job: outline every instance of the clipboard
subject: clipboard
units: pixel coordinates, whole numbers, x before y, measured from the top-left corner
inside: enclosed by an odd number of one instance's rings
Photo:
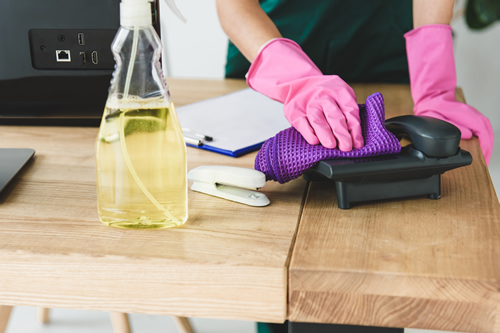
[[[289,123],[283,113],[283,104],[273,100],[249,88],[247,88],[236,92],[187,105],[176,108],[181,127],[213,137],[213,141],[205,142],[199,146],[187,144],[189,146],[233,157],[238,157],[259,149],[265,141],[280,131],[290,127]]]

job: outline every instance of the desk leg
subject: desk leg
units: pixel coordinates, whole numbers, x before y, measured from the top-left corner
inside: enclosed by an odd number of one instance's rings
[[[180,333],[194,333],[194,332],[187,317],[180,317],[174,316],[173,319],[177,326]]]
[[[48,308],[38,308],[37,311],[37,319],[40,323],[45,324],[49,322],[49,317],[50,309]]]
[[[113,330],[114,333],[131,333],[131,331],[127,313],[111,312],[110,313],[112,322]]]
[[[288,329],[288,333],[404,333],[404,328],[388,328],[382,327],[360,326],[348,325],[328,324],[306,323],[301,323],[289,322]]]
[[[12,306],[6,306],[0,305],[0,333],[4,333],[8,324],[12,308]]]

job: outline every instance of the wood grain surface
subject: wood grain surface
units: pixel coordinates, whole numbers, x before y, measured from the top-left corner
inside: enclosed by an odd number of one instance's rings
[[[289,319],[298,322],[313,322],[477,332],[500,332],[500,207],[476,138],[461,142],[461,147],[471,153],[474,160],[472,165],[444,173],[442,177],[442,197],[438,200],[430,200],[425,197],[357,204],[349,210],[339,210],[333,183],[312,181],[305,203],[290,266],[289,287]],[[386,118],[413,112],[409,88],[405,86],[379,86],[375,87],[365,86],[353,86],[360,102],[376,89],[384,94],[386,105]],[[456,95],[463,100],[463,94],[459,91]]]
[[[189,220],[183,227],[166,230],[124,230],[107,227],[99,222],[97,213],[94,150],[97,128],[39,127],[1,126],[0,131],[0,147],[27,147],[36,149],[36,156],[0,196],[0,304],[37,306],[51,308],[74,308],[133,313],[142,313],[284,322],[287,310],[287,265],[305,191],[306,183],[301,179],[282,186],[270,182],[261,190],[271,199],[271,206],[256,208],[189,191]],[[244,81],[169,80],[173,99],[177,105],[223,94],[245,87]],[[200,165],[221,164],[253,168],[255,153],[237,159],[188,147],[188,170]]]
[[[264,208],[254,208],[189,191],[189,220],[184,227],[168,230],[140,231],[109,228],[100,223],[97,216],[94,157],[95,128],[35,127],[9,127],[1,126],[0,147],[28,147],[37,150],[36,156],[0,196],[0,304],[88,309],[121,312],[159,314],[281,322],[287,317],[287,284],[289,299],[289,318],[294,321],[337,323],[479,332],[499,331],[500,277],[499,254],[500,235],[498,202],[476,139],[462,142],[462,147],[472,153],[475,162],[471,166],[448,172],[442,178],[442,199],[436,201],[420,198],[359,204],[347,211],[337,209],[335,192],[328,183],[313,183],[309,186],[301,179],[282,185],[270,182],[262,189],[273,204]],[[243,80],[210,80],[169,80],[174,103],[180,105],[227,93],[246,87]],[[354,85],[359,101],[363,102],[369,94],[380,90],[385,95],[388,117],[411,113],[413,107],[408,87],[401,85]],[[219,164],[252,167],[255,153],[236,159],[188,147],[188,168],[210,164]],[[296,227],[306,192],[306,199],[297,236]]]

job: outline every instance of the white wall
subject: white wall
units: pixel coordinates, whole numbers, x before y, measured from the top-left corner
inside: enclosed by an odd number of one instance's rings
[[[215,0],[177,0],[177,5],[189,22],[184,24],[163,6],[162,11],[162,35],[166,51],[165,56],[168,67],[167,71],[170,76],[192,78],[224,78],[224,67],[227,48],[227,39],[219,24],[215,7]],[[500,23],[479,32],[474,32],[467,28],[462,17],[452,23],[455,34],[455,54],[457,67],[458,83],[464,90],[468,103],[478,109],[491,120],[497,138],[493,155],[490,165],[490,172],[496,187],[500,192],[500,102],[496,99],[500,98]],[[456,7],[465,5],[463,1]]]
[[[168,65],[166,69],[168,76],[192,78],[223,78],[228,39],[220,26],[216,10],[215,0],[177,0],[176,3],[178,8],[187,19],[188,23],[182,23],[168,8],[162,0],[160,4],[160,12],[162,32],[162,41],[164,48],[163,63]]]

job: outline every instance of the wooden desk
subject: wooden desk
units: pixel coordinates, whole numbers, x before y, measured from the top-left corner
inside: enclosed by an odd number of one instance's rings
[[[324,182],[311,182],[304,207],[290,266],[289,287],[289,320],[296,322],[328,323],[475,332],[500,332],[500,207],[477,141],[473,140],[461,142],[462,148],[472,153],[474,161],[472,165],[445,173],[442,177],[442,198],[436,201],[423,198],[358,204],[349,210],[338,210],[334,186]],[[412,103],[408,86],[354,86],[359,100],[364,101],[369,94],[380,90],[386,99],[386,118],[412,113]]]
[[[254,208],[189,191],[189,219],[186,225],[177,229],[149,231],[124,230],[107,227],[100,223],[97,216],[94,151],[97,128],[33,127],[1,127],[0,142],[1,147],[28,147],[36,149],[36,158],[0,196],[0,304],[102,310],[110,311],[284,322],[287,312],[287,267],[307,182],[300,179],[283,186],[270,182],[263,190],[273,203],[265,208]],[[178,105],[223,94],[246,87],[243,81],[211,81],[169,80],[174,101]],[[236,159],[188,147],[188,170],[203,164],[232,165],[253,168],[255,153]]]
[[[190,219],[184,227],[170,230],[138,231],[115,229],[103,226],[97,219],[94,159],[94,144],[97,128],[1,127],[0,147],[31,147],[37,150],[36,158],[0,196],[0,304],[89,309],[97,310],[281,322],[288,318],[293,321],[492,332],[500,330],[499,308],[500,300],[500,232],[498,203],[476,140],[463,142],[462,147],[470,151],[475,160],[472,166],[449,172],[443,178],[442,199],[433,202],[427,199],[403,200],[356,205],[349,211],[337,210],[335,193],[327,183],[313,183],[310,187],[301,179],[283,185],[268,183],[264,189],[273,204],[266,208],[252,208],[190,191]],[[246,87],[243,81],[211,81],[169,80],[174,101],[180,105]],[[408,86],[361,85],[354,87],[361,102],[369,93],[380,91],[385,95],[388,116],[411,113],[412,104]],[[255,154],[236,159],[188,148],[189,169],[204,164],[225,164],[252,167]],[[290,305],[287,310],[287,285]],[[300,227],[294,241],[300,215]]]

